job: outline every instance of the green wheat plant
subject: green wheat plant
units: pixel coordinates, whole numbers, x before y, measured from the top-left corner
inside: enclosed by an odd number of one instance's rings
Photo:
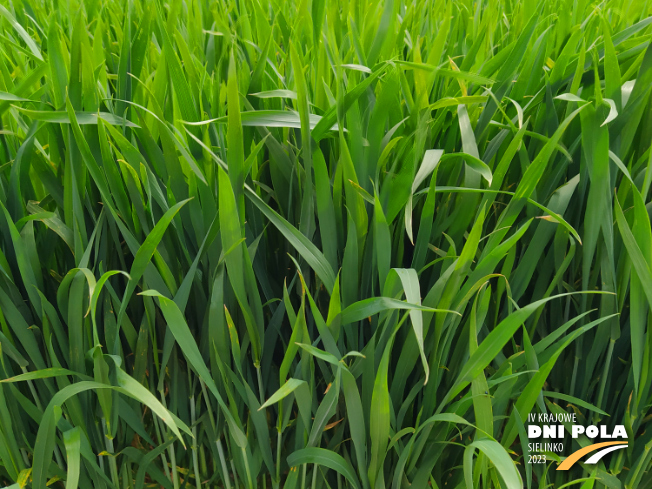
[[[291,489],[652,488],[652,232],[650,227],[652,168],[652,5],[646,0],[169,0],[0,0],[0,485],[16,488],[105,489]],[[574,413],[581,424],[624,425],[629,445],[594,465],[579,463],[567,472],[555,469],[568,454],[594,441],[566,438],[564,453],[545,453],[546,463],[531,463],[527,432],[528,415]]]

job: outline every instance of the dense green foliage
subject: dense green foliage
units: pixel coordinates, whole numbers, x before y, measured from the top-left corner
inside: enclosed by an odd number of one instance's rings
[[[648,1],[526,0],[341,0],[173,0],[1,0],[0,15],[0,376],[0,449],[0,483],[32,488],[190,488],[378,489],[563,487],[570,482],[583,489],[652,487],[652,329],[652,235],[649,216],[652,175],[652,8]],[[625,425],[630,444],[594,465],[578,464],[568,472],[555,471],[561,457],[549,452],[545,464],[528,464],[527,414],[575,412],[581,424]],[[562,457],[594,441],[583,437],[567,443]]]

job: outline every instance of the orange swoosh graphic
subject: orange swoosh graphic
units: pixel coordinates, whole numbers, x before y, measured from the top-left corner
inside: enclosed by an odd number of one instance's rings
[[[615,441],[613,442],[606,442],[594,444],[580,449],[573,453],[568,457],[560,464],[556,470],[568,470],[582,457],[586,454],[592,452],[601,448],[613,445],[627,445],[627,442],[621,442]]]

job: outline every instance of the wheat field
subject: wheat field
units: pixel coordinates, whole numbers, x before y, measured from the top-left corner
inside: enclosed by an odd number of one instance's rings
[[[652,233],[650,224],[652,169],[652,6],[648,0],[173,0],[0,0],[0,485],[14,488],[97,489],[293,489],[652,488]],[[564,451],[533,454],[527,430],[532,416],[574,414],[581,425],[624,426],[628,445],[592,465],[582,460],[567,471],[555,470],[569,454],[596,441],[584,436],[572,439],[566,422]]]

